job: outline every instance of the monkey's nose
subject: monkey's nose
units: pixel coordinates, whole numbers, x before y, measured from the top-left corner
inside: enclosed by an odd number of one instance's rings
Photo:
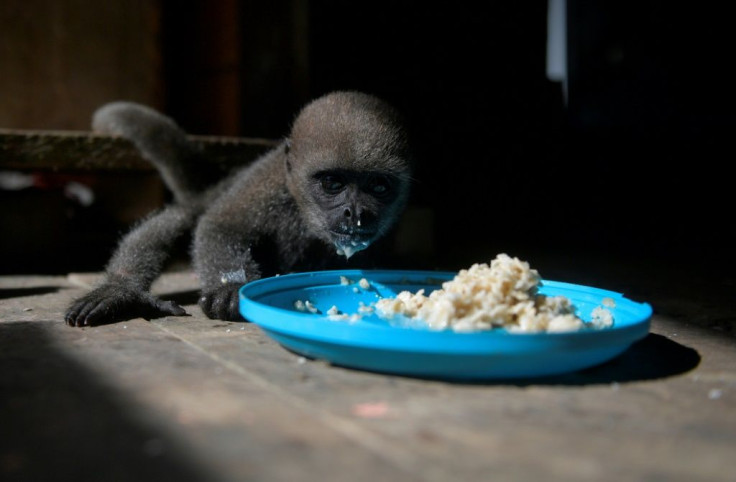
[[[362,217],[362,211],[354,207],[346,207],[344,210],[344,217],[348,220],[354,222],[360,222]]]
[[[350,225],[354,225],[361,228],[363,213],[354,207],[348,207],[344,209],[343,215],[344,213],[345,222],[349,223]]]

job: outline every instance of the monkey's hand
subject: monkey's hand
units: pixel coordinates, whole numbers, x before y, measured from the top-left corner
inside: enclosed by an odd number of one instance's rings
[[[66,323],[71,326],[90,326],[113,323],[139,317],[150,319],[169,315],[176,316],[186,315],[186,311],[173,301],[164,301],[159,299],[147,292],[124,283],[115,283],[109,282],[95,289],[73,302],[66,314],[65,319]]]
[[[203,311],[209,318],[232,321],[244,320],[240,314],[239,309],[239,295],[238,291],[242,284],[230,283],[216,288],[212,290],[204,290],[199,300],[199,304]]]

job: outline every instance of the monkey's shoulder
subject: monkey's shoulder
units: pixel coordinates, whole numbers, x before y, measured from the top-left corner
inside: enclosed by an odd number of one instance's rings
[[[272,154],[266,154],[265,156],[246,166],[240,168],[214,188],[214,194],[209,196],[209,202],[208,211],[226,211],[233,215],[244,214],[285,205],[292,203],[285,180],[285,170],[277,157]]]

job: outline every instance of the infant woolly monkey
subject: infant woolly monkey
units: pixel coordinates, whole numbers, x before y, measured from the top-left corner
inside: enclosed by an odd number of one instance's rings
[[[127,102],[116,102],[102,106],[93,117],[93,130],[127,138],[158,168],[175,201],[142,222],[123,238],[107,267],[105,279],[100,286],[73,302],[64,318],[70,326],[98,325],[138,317],[150,318],[169,315],[185,315],[185,311],[173,301],[164,301],[150,294],[150,286],[161,273],[170,250],[178,239],[193,231],[192,262],[201,284],[200,305],[207,317],[226,320],[240,320],[238,290],[246,282],[280,273],[337,267],[356,252],[365,249],[394,226],[408,199],[410,176],[410,152],[405,131],[395,109],[375,97],[359,92],[332,92],[307,104],[297,116],[287,139],[261,157],[216,183],[211,168],[172,120],[147,107]]]

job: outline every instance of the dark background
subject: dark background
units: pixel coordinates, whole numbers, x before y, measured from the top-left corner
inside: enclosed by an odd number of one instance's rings
[[[735,233],[729,212],[733,203],[728,161],[733,155],[731,133],[736,115],[733,68],[734,30],[722,4],[655,1],[631,2],[570,0],[568,4],[568,103],[563,97],[562,84],[546,79],[547,2],[422,2],[312,2],[306,7],[306,69],[293,62],[294,51],[274,43],[272,24],[260,25],[247,8],[242,14],[246,58],[249,41],[267,46],[263,57],[246,60],[259,75],[242,74],[242,134],[269,137],[280,137],[302,102],[334,89],[357,89],[379,95],[402,109],[412,127],[419,156],[413,202],[432,211],[436,264],[472,262],[491,252],[584,251],[657,258],[728,257]],[[192,37],[197,19],[182,20],[177,11],[168,45],[169,59],[167,85],[174,86],[166,102],[192,130],[207,130],[201,116],[186,115],[196,88],[181,77],[195,83],[189,60],[176,56],[182,32],[200,48],[207,42]],[[286,31],[293,31],[294,13],[286,9],[269,18]]]
[[[568,0],[568,97],[564,97],[562,84],[546,78],[547,2],[350,2],[293,0],[281,2],[155,1],[161,85],[151,103],[173,117],[190,133],[275,138],[285,136],[296,112],[307,101],[335,89],[356,89],[377,95],[396,105],[408,120],[417,153],[416,180],[408,213],[412,228],[399,235],[407,238],[396,258],[396,267],[458,269],[505,252],[530,260],[557,254],[576,264],[590,258],[641,260],[644,274],[649,263],[708,265],[715,273],[729,268],[734,236],[730,163],[733,158],[732,128],[736,123],[733,63],[734,30],[724,2],[608,1]],[[127,223],[107,227],[88,213],[84,225],[96,225],[107,234],[70,256],[60,256],[51,248],[32,269],[54,271],[101,269]]]

